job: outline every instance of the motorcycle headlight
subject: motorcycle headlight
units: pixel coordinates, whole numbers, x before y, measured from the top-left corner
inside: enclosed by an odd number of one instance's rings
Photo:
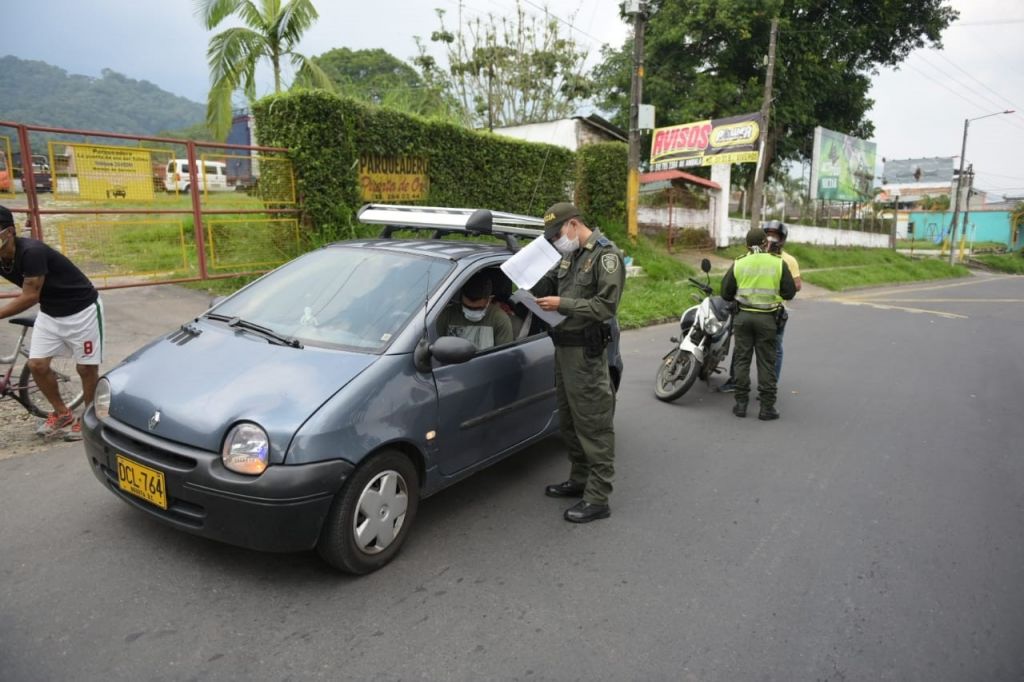
[[[100,421],[105,421],[109,416],[111,397],[111,389],[109,381],[105,378],[101,378],[98,382],[96,388],[93,402],[95,414]]]
[[[713,336],[718,334],[723,328],[722,322],[716,318],[712,316],[707,319],[704,325],[708,334]]]
[[[241,422],[233,427],[228,433],[222,447],[222,461],[227,469],[238,473],[250,475],[259,475],[267,468],[269,456],[269,440],[265,431],[256,424],[248,422]]]

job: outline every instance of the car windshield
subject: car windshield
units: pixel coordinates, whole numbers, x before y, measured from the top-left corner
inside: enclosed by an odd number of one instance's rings
[[[212,309],[208,314],[216,317],[239,318],[305,344],[331,346],[371,352],[382,351],[416,312],[422,309],[426,299],[453,267],[452,262],[431,257],[397,253],[367,248],[352,248],[341,246],[321,249],[288,263]]]

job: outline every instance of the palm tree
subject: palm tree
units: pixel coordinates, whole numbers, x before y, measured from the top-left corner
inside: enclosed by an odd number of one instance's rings
[[[207,29],[213,30],[229,16],[236,15],[246,26],[230,28],[213,36],[209,41],[208,54],[211,77],[211,87],[208,98],[207,123],[218,139],[224,139],[230,127],[232,111],[231,95],[240,88],[250,101],[256,97],[255,70],[262,59],[270,60],[274,76],[274,93],[280,93],[282,88],[281,69],[283,60],[287,60],[296,69],[296,80],[329,89],[333,88],[329,77],[311,60],[294,50],[305,31],[319,18],[311,0],[195,0],[195,11]]]

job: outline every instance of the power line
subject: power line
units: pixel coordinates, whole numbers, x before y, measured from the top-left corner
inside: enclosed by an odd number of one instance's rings
[[[588,37],[599,45],[604,44],[602,40],[578,28],[571,23],[554,14],[544,7],[538,5],[530,0],[523,0],[521,1],[552,17],[569,28],[571,30]],[[593,47],[593,45],[589,45],[589,47]]]
[[[949,28],[969,27],[994,25],[1017,24],[1024,23],[1024,18],[1015,18],[1013,19],[984,20],[969,22],[957,22],[949,26]]]
[[[954,67],[982,86],[982,87],[991,92],[1014,108],[1018,113],[1022,112],[1022,107],[1021,107],[988,86],[983,82],[937,50],[936,51],[936,55]]]
[[[1005,104],[994,99],[967,84],[960,81],[952,74],[944,70],[928,60],[922,55],[918,55],[921,61],[933,69],[945,78],[955,84],[960,88],[970,93],[987,102],[997,108],[1006,108]]]
[[[945,84],[924,71],[907,62],[906,66],[916,71],[925,77],[956,96],[962,99],[973,107],[982,111],[986,111],[986,108]],[[1007,124],[1013,126],[1024,133],[1024,127],[1017,126],[1014,121],[1002,119]]]

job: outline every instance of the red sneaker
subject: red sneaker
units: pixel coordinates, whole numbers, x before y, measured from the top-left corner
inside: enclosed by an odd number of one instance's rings
[[[59,415],[55,412],[51,413],[39,431],[44,438],[51,438],[62,434],[76,421],[73,412],[69,411]]]
[[[65,434],[63,440],[69,442],[74,442],[82,440],[81,422],[80,418],[75,418],[73,422]]]

